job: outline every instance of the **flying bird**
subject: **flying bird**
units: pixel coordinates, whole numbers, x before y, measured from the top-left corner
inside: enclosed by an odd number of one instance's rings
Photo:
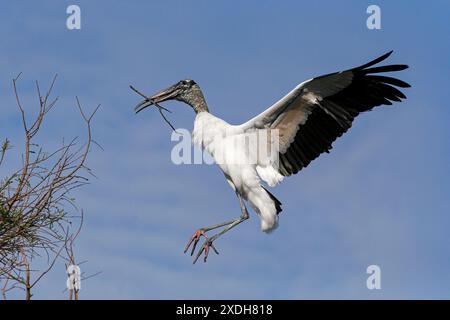
[[[210,111],[199,85],[193,80],[182,80],[150,97],[142,96],[146,98],[135,107],[136,114],[150,106],[154,105],[161,109],[159,103],[170,100],[180,101],[190,106],[196,114],[192,136],[194,143],[209,152],[214,158],[239,200],[241,212],[239,217],[222,223],[198,229],[190,238],[184,250],[185,254],[192,247],[190,254],[194,254],[198,242],[204,237],[204,242],[195,255],[193,264],[204,254],[205,263],[211,249],[218,254],[214,242],[222,235],[249,218],[249,214],[245,204],[249,204],[260,218],[262,231],[269,233],[277,227],[282,203],[263,184],[272,187],[280,183],[285,177],[298,173],[320,155],[331,150],[333,142],[350,128],[354,119],[360,114],[382,105],[391,105],[393,101],[398,102],[407,97],[396,87],[403,88],[411,87],[408,83],[393,77],[382,75],[386,72],[395,72],[407,69],[407,65],[399,64],[374,66],[391,56],[392,50],[374,60],[358,67],[321,76],[302,82],[277,102],[255,117],[240,125],[233,125],[213,115]],[[223,229],[211,236],[206,233],[220,228]]]

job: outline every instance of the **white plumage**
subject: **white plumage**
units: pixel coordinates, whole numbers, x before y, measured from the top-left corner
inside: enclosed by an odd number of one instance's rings
[[[284,178],[271,164],[268,158],[262,158],[252,153],[248,153],[254,148],[249,148],[246,144],[246,137],[249,141],[253,135],[246,134],[246,129],[242,126],[231,125],[208,112],[199,112],[195,118],[194,127],[192,134],[193,142],[210,153],[227,178],[231,187],[241,195],[252,207],[261,219],[261,229],[266,232],[273,230],[277,225],[278,220],[277,211],[274,202],[266,191],[261,185],[261,179],[271,186],[274,186]]]
[[[239,199],[241,210],[241,217],[212,226],[198,229],[191,238],[185,249],[185,253],[193,243],[191,256],[202,235],[206,239],[194,260],[194,264],[204,251],[206,261],[210,247],[217,253],[213,243],[221,235],[247,219],[249,215],[245,205],[246,200],[261,219],[261,228],[265,233],[274,230],[278,225],[281,202],[264,187],[263,182],[272,187],[283,181],[284,177],[297,173],[321,154],[331,150],[333,142],[350,128],[354,119],[361,113],[381,105],[391,105],[393,101],[400,101],[407,97],[395,87],[406,88],[410,85],[396,78],[383,75],[379,73],[401,71],[409,66],[403,65],[372,66],[388,58],[392,51],[374,60],[355,68],[318,77],[302,82],[280,100],[255,117],[240,125],[231,125],[210,113],[200,87],[192,80],[183,80],[143,101],[136,106],[136,113],[149,106],[160,102],[173,99],[187,103],[196,111],[193,133],[193,142],[212,155]],[[206,232],[221,227],[225,229],[210,237],[206,236]]]

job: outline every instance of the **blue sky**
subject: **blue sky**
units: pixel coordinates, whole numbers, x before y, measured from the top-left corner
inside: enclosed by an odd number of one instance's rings
[[[103,147],[92,152],[89,164],[99,178],[75,194],[85,213],[85,225],[76,248],[79,260],[89,260],[81,269],[88,273],[102,271],[101,275],[83,282],[80,298],[116,299],[193,298],[311,299],[450,298],[450,214],[449,73],[450,67],[449,2],[391,1],[252,1],[203,1],[15,1],[1,4],[0,92],[1,98],[0,138],[8,137],[15,145],[20,146],[20,120],[14,102],[11,79],[23,71],[20,86],[25,103],[31,108],[35,106],[34,79],[47,84],[56,72],[59,76],[55,91],[61,98],[58,108],[53,111],[39,139],[50,148],[64,136],[69,138],[83,131],[75,106],[76,95],[87,109],[103,104],[94,122],[94,137]],[[213,166],[173,165],[170,160],[170,130],[154,111],[134,115],[133,108],[139,98],[127,88],[131,83],[151,94],[183,78],[192,78],[200,84],[213,113],[232,123],[240,123],[259,113],[305,79],[364,63],[392,49],[394,53],[388,62],[411,65],[399,77],[414,86],[405,91],[408,101],[379,109],[358,117],[349,133],[335,143],[332,153],[322,156],[299,174],[286,180],[272,192],[284,203],[279,228],[271,235],[261,233],[256,215],[216,242],[221,254],[194,266],[182,250],[190,234],[199,227],[219,222],[239,215],[238,202],[219,170]],[[35,298],[65,299],[65,269],[60,265],[35,289]],[[177,127],[192,128],[194,113],[188,108],[175,102],[165,104],[174,111],[170,118]],[[81,8],[82,30],[66,30],[66,6],[77,3]],[[366,267],[372,264],[380,265],[382,272],[382,290],[366,289]],[[380,5],[382,14],[382,30],[366,29],[366,7],[371,4]],[[18,158],[17,152],[0,172],[3,177]]]

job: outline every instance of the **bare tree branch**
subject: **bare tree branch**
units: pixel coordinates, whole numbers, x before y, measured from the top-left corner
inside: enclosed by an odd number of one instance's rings
[[[48,153],[34,141],[47,115],[56,105],[58,98],[51,98],[57,76],[54,77],[47,91],[43,95],[40,85],[36,81],[36,90],[38,98],[38,110],[36,116],[31,122],[21,101],[18,86],[19,74],[12,82],[17,107],[20,113],[24,135],[24,149],[20,168],[0,181],[0,282],[2,282],[2,296],[5,300],[8,292],[15,289],[24,289],[27,299],[32,299],[31,289],[51,271],[58,259],[75,262],[73,245],[81,230],[84,212],[81,212],[81,223],[74,233],[70,231],[74,217],[68,213],[67,206],[78,212],[75,200],[71,195],[72,191],[89,183],[89,176],[93,174],[86,164],[93,140],[91,126],[92,120],[99,108],[99,104],[90,115],[84,111],[77,96],[76,106],[86,128],[87,134],[86,142],[79,147],[77,137],[66,143],[63,139],[61,147],[52,152]],[[35,258],[43,256],[47,258],[47,267],[40,271],[32,269],[31,264]],[[0,166],[3,162],[11,145],[7,138],[0,147]]]

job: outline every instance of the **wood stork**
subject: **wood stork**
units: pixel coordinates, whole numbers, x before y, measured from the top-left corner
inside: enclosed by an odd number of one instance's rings
[[[262,231],[270,232],[278,226],[278,216],[281,211],[281,202],[261,184],[264,182],[271,187],[281,182],[284,177],[297,173],[324,152],[329,152],[333,142],[350,128],[354,119],[361,113],[381,105],[391,105],[393,101],[400,101],[407,97],[395,87],[406,88],[411,85],[398,79],[379,74],[404,70],[408,65],[389,65],[372,67],[390,56],[391,51],[374,60],[358,67],[321,76],[302,82],[280,100],[257,116],[240,125],[232,125],[211,114],[199,85],[192,80],[183,80],[140,102],[135,109],[136,113],[152,105],[159,106],[158,103],[169,100],[177,100],[185,103],[192,107],[196,114],[192,135],[194,143],[206,150],[213,156],[238,198],[242,214],[237,218],[211,226],[198,229],[190,238],[185,248],[185,254],[192,244],[191,257],[202,235],[205,239],[192,262],[195,263],[204,251],[205,263],[211,248],[218,254],[213,242],[219,237],[250,217],[245,204],[247,201],[260,218]],[[268,145],[273,142],[277,141],[276,157],[268,153],[262,156],[249,144],[247,135],[261,132],[268,135],[268,141],[262,143]],[[222,227],[221,231],[211,236],[206,232]]]

